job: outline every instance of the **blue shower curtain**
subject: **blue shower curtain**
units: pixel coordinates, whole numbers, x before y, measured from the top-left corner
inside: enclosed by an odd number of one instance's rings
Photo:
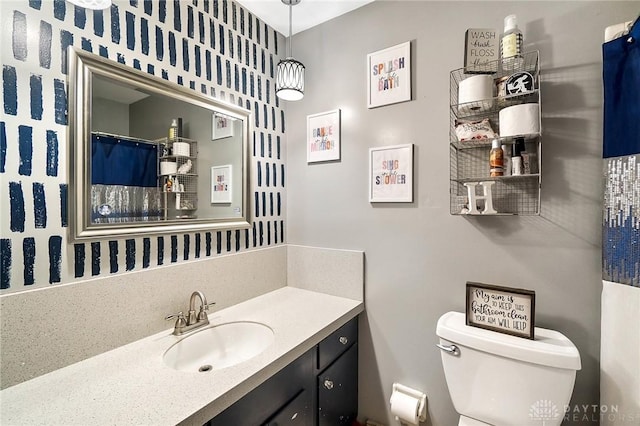
[[[92,138],[92,184],[140,186],[145,187],[157,187],[157,148],[156,144],[127,139],[122,137],[93,133]]]
[[[160,195],[157,185],[157,144],[150,142],[99,133],[92,133],[92,155],[91,172],[92,194],[92,223],[107,223],[137,221],[158,220],[160,216]]]
[[[633,25],[629,34],[613,40],[603,45],[604,114],[604,139],[603,154],[604,158],[616,157],[639,153],[640,147],[640,17]]]

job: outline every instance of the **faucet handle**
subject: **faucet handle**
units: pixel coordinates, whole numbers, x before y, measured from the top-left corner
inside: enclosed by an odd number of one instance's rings
[[[210,306],[216,305],[215,304],[215,302],[211,302],[213,303],[202,304],[199,312],[198,315],[198,321],[206,321],[208,322],[207,312]]]
[[[186,326],[187,325],[185,316],[184,315],[182,311],[178,312],[179,313],[169,315],[165,317],[165,320],[169,320],[176,319],[175,328],[181,328]]]

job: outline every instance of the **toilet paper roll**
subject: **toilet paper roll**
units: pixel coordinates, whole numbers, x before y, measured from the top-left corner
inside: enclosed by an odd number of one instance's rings
[[[401,421],[413,425],[417,425],[419,422],[418,408],[420,403],[419,399],[398,391],[393,391],[390,401],[391,405],[391,413],[397,417]]]
[[[540,129],[539,118],[539,107],[537,103],[528,103],[513,106],[502,109],[499,114],[500,137],[504,137],[534,134],[539,133]]]
[[[472,111],[475,109],[479,109],[483,106],[490,108],[492,103],[493,93],[493,78],[489,75],[479,75],[466,78],[460,82],[458,90],[458,103],[461,104],[471,103],[472,102],[477,104],[462,107]]]
[[[175,142],[173,145],[173,155],[180,156],[190,156],[190,144],[185,142]]]
[[[176,162],[172,161],[161,161],[160,164],[160,174],[163,175],[169,175],[176,174],[177,170],[177,166]]]

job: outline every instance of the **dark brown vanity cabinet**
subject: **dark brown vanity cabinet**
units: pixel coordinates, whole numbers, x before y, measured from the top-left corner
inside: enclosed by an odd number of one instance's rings
[[[325,426],[350,425],[356,420],[358,399],[358,348],[357,341],[358,329],[356,316],[317,345],[207,423],[205,426]]]

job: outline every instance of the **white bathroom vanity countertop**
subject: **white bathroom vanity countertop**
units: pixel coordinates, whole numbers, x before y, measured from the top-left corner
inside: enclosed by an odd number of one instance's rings
[[[202,373],[177,371],[163,364],[163,353],[174,343],[183,337],[173,336],[170,329],[0,391],[0,423],[4,425],[42,424],[59,425],[95,425],[100,424],[123,425],[127,424],[148,425],[202,424],[219,413],[304,353],[365,309],[360,301],[289,287],[284,287],[228,308],[208,314],[212,325],[236,321],[255,321],[270,326],[274,332],[274,342],[258,356],[231,367]]]

